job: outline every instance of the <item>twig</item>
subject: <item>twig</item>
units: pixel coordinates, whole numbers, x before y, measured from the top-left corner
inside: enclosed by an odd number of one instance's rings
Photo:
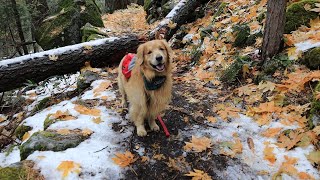
[[[133,170],[132,166],[129,166],[130,169],[133,173],[134,171],[134,173],[137,177],[138,175],[134,169]]]
[[[20,144],[19,142],[18,142],[14,139],[13,138],[2,133],[0,133],[0,135],[8,138],[15,142],[15,143]]]
[[[94,152],[95,153],[99,152],[109,147],[107,146],[99,150]]]

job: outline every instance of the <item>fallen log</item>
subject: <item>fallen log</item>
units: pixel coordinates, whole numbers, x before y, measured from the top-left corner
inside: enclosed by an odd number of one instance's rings
[[[180,1],[159,24],[150,34],[149,37],[150,40],[155,39],[159,39],[158,35],[162,35],[164,39],[168,40],[173,36],[180,26],[187,23],[195,20],[195,15],[194,13],[197,8],[198,7],[203,4],[209,2],[209,0],[180,0]]]
[[[101,67],[121,62],[120,61],[125,54],[129,52],[135,52],[139,44],[139,37],[132,35],[130,36],[115,38],[109,38],[92,41],[59,48],[51,50],[19,57],[7,60],[0,61],[0,92],[6,91],[23,86],[28,80],[35,82],[39,82],[53,75],[62,75],[79,71],[86,61],[90,61],[92,67]]]

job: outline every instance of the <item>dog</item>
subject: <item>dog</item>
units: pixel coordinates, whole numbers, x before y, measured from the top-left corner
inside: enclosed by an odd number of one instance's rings
[[[122,96],[121,99],[121,103],[122,107],[127,107],[127,99],[129,103],[129,118],[134,122],[138,136],[146,136],[147,132],[144,125],[145,120],[147,120],[150,128],[153,131],[159,131],[159,127],[155,121],[156,117],[162,112],[171,101],[172,81],[172,59],[173,51],[165,40],[153,40],[140,45],[137,50],[137,53],[129,65],[132,70],[125,71],[126,67],[125,63],[129,55],[125,56],[121,61],[118,70],[118,78],[117,78],[119,90]]]

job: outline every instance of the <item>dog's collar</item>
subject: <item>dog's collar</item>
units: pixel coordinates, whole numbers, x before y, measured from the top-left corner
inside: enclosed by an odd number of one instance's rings
[[[156,76],[152,79],[150,81],[146,79],[147,78],[143,75],[144,84],[147,91],[148,90],[156,90],[160,88],[164,84],[166,80],[166,76]]]

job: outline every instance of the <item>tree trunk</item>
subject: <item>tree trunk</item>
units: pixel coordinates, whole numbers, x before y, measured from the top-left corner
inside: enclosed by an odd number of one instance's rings
[[[18,31],[21,42],[22,43],[26,42],[25,41],[25,40],[22,28],[20,17],[17,7],[16,1],[15,0],[11,0],[12,10],[13,8],[14,17],[16,22],[17,30]],[[26,45],[23,45],[22,47],[25,55],[28,54],[28,50]]]
[[[178,29],[181,25],[194,20],[195,17],[193,13],[197,7],[204,3],[206,3],[210,0],[181,0],[170,12],[149,35],[149,39],[159,39],[163,38],[167,40],[169,40],[172,36]],[[175,27],[169,27],[169,21],[172,25],[176,23]],[[163,36],[164,37],[159,37],[159,36]]]
[[[282,43],[285,23],[285,18],[286,0],[268,0],[267,9],[267,16],[264,31],[262,50],[262,58],[265,62],[266,61],[271,58],[276,54],[279,52]]]
[[[53,75],[60,75],[79,71],[81,67],[83,67],[85,62],[91,60],[91,67],[101,67],[115,63],[119,63],[123,56],[128,52],[135,52],[140,42],[137,36],[128,36],[114,39],[110,38],[97,40],[79,44],[64,47],[29,55],[19,57],[12,59],[0,61],[0,92],[7,91],[22,86],[28,80],[35,82],[39,82]]]
[[[34,27],[38,27],[42,21],[43,20],[48,16],[49,8],[46,0],[26,0],[26,4],[28,5],[28,9],[31,17],[31,21],[34,26]]]

